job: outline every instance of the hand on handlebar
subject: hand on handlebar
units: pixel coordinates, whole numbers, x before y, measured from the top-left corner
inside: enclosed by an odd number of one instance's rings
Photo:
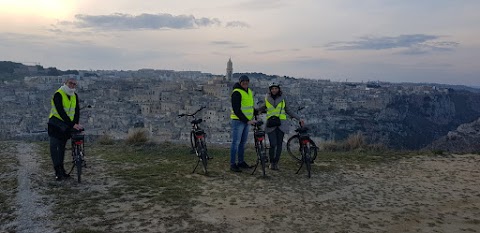
[[[74,129],[79,130],[84,129],[82,128],[84,127],[79,124],[75,124],[73,127]]]
[[[256,121],[258,120],[251,120],[247,122],[247,124],[252,125],[253,125],[258,122]]]
[[[304,127],[305,123],[305,120],[304,119],[300,119],[299,122],[300,126],[303,127]]]

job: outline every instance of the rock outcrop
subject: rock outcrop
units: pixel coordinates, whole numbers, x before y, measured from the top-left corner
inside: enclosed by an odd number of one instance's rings
[[[457,129],[449,132],[446,135],[435,141],[430,146],[425,149],[428,149],[446,151],[453,153],[476,153],[480,152],[480,118],[472,122],[460,125]]]

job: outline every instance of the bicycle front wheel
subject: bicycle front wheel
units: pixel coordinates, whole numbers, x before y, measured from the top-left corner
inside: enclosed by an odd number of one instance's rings
[[[207,169],[208,162],[208,158],[205,141],[204,140],[200,140],[199,142],[198,149],[199,155],[202,163],[202,167],[205,174],[207,174],[208,170]]]
[[[292,158],[298,162],[302,162],[302,153],[300,145],[299,137],[298,135],[294,135],[288,139],[287,144],[287,149],[288,153]]]
[[[300,144],[299,137],[298,135],[294,135],[288,139],[287,144],[287,150],[289,155],[295,160],[300,163],[303,162],[302,157],[302,150]],[[312,162],[316,159],[318,152],[318,148],[314,142],[314,141],[309,138],[308,140],[310,145],[310,157]]]
[[[263,142],[258,142],[257,153],[257,155],[260,160],[261,165],[262,169],[262,173],[265,178],[266,174],[266,154]]]
[[[196,153],[199,151],[196,151],[196,139],[193,131],[191,131],[190,134],[190,140],[192,153]]]
[[[307,177],[310,178],[311,176],[311,151],[310,147],[306,146],[304,146],[303,153],[303,161],[306,167],[307,173]]]
[[[77,146],[75,150],[75,165],[77,172],[77,177],[78,183],[81,183],[82,167],[82,152],[79,146]]]

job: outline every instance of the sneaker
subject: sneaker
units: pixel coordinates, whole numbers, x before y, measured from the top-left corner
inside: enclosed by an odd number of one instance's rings
[[[278,165],[276,162],[273,166],[273,170],[277,170],[278,171],[279,170]]]
[[[61,172],[61,176],[66,179],[70,178],[70,175],[66,173],[65,169],[62,167],[60,168]]]
[[[55,180],[57,181],[61,181],[62,180],[62,176],[55,176]]]
[[[253,168],[244,161],[242,162],[237,165],[239,168],[243,168],[248,169]]]
[[[240,168],[236,165],[238,164],[232,164],[230,167],[230,171],[237,172],[241,172]]]

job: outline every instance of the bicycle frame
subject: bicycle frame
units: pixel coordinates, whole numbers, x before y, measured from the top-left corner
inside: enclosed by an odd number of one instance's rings
[[[307,132],[308,132],[308,128],[301,126],[296,131],[299,138],[300,150],[300,151],[302,158],[301,157],[302,162],[296,173],[297,175],[303,166],[305,164],[307,171],[307,175],[309,179],[311,176],[311,168],[312,158],[311,156],[312,148],[316,148],[316,146],[311,144],[312,141]]]
[[[266,176],[265,169],[266,165],[266,161],[265,142],[265,131],[262,130],[261,127],[264,123],[261,121],[256,121],[258,122],[253,125],[255,127],[253,128],[254,134],[254,139],[255,149],[257,157],[257,159],[255,167],[251,174],[253,175],[255,172],[259,164],[260,163],[262,167],[262,172],[264,177]],[[256,115],[254,119],[257,119]]]
[[[195,115],[200,111],[204,109],[206,107],[202,107],[194,113],[192,114],[178,114],[179,118],[184,116],[188,116],[193,118],[194,119],[190,122],[192,126],[190,133],[190,141],[192,149],[195,153],[198,159],[196,165],[193,170],[192,173],[194,173],[200,162],[202,162],[203,168],[205,175],[207,172],[207,160],[211,158],[209,158],[207,153],[207,149],[205,141],[206,134],[203,129],[201,129],[199,125],[202,121],[202,119],[197,119]]]
[[[84,158],[84,135],[80,133],[84,130],[83,129],[79,131],[74,131],[73,130],[71,139],[72,151],[72,167],[69,173],[70,174],[76,166],[77,170],[77,177],[78,183],[81,183],[82,166],[86,168],[86,162]]]

